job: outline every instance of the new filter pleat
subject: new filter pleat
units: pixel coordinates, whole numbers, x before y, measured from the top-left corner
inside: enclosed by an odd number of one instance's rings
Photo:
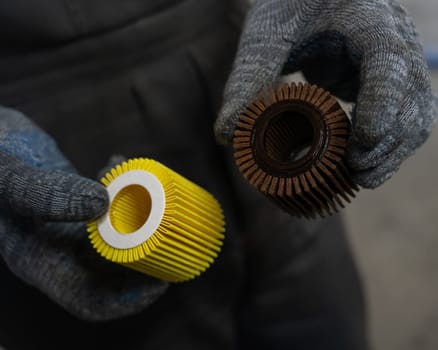
[[[201,274],[212,264],[219,254],[224,238],[224,217],[220,204],[209,192],[155,160],[142,158],[126,161],[111,170],[102,180],[108,191],[110,198],[110,208],[105,216],[88,224],[89,237],[93,246],[104,258],[163,280],[177,282],[189,280]]]

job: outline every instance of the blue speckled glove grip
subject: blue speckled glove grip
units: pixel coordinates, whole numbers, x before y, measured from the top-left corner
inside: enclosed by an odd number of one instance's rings
[[[108,203],[107,193],[103,186],[96,181],[78,175],[71,164],[65,159],[52,139],[22,114],[12,109],[0,107],[0,255],[13,273],[27,283],[37,288],[58,304],[76,316],[90,320],[108,320],[139,312],[153,302],[168,287],[165,283],[108,262],[98,256],[89,243],[84,221],[98,217],[106,211]]]
[[[103,214],[107,208],[108,200],[106,192],[98,182],[77,175],[71,164],[62,156],[53,140],[23,115],[11,109],[0,107],[0,207],[24,216],[37,217],[42,220],[67,221],[78,221],[91,219]]]
[[[241,112],[267,86],[276,84],[282,74],[300,70],[310,82],[318,84],[337,96],[355,103],[353,118],[353,134],[348,149],[348,162],[357,183],[365,188],[375,188],[390,178],[399,168],[402,162],[416,150],[430,135],[436,119],[435,97],[432,92],[430,78],[421,43],[413,22],[401,5],[395,0],[257,0],[247,16],[236,59],[224,93],[224,102],[215,125],[215,130],[218,141],[226,145],[231,139],[235,124]]]

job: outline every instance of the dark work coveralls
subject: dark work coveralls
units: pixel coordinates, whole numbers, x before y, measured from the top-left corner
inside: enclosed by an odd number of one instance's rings
[[[13,276],[1,261],[0,267],[0,345],[8,350],[53,349],[289,349],[360,350],[366,348],[364,304],[360,282],[340,217],[314,221],[297,220],[282,212],[247,184],[234,167],[230,148],[216,145],[213,133],[213,123],[221,102],[222,90],[232,64],[244,15],[243,7],[231,0],[15,0],[0,2],[0,104],[20,110],[56,139],[60,148],[84,176],[94,178],[112,154],[155,158],[215,194],[223,206],[227,223],[224,248],[213,266],[192,282],[173,285],[151,306],[137,315],[107,322],[91,323],[72,316],[37,290]]]

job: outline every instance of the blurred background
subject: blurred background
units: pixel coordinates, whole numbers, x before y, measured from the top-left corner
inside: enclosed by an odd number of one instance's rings
[[[434,133],[417,153],[403,164],[399,172],[383,186],[374,191],[362,190],[357,197],[345,210],[345,217],[350,230],[351,240],[364,281],[369,305],[370,328],[373,350],[438,350],[438,184],[438,137],[438,126]],[[412,16],[423,39],[435,90],[438,91],[438,0],[401,0]]]

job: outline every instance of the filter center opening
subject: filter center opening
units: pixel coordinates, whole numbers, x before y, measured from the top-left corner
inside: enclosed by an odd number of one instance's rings
[[[267,127],[264,142],[265,151],[268,157],[277,162],[296,162],[306,157],[309,153],[312,147],[314,140],[314,127],[308,117],[301,113],[293,111],[284,111],[272,118]]]
[[[111,224],[116,231],[122,234],[128,234],[136,231],[145,224],[149,217],[151,211],[152,203],[151,196],[148,190],[142,186],[135,184],[126,187],[119,191],[110,205],[110,213],[109,213]]]

